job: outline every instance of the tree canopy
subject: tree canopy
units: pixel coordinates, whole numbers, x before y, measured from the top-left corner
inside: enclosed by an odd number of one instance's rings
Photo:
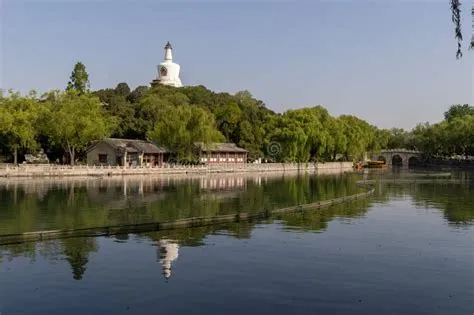
[[[474,117],[474,106],[471,106],[467,104],[462,105],[458,104],[456,105],[452,105],[444,114],[444,118],[449,121],[453,120],[453,119],[469,115]]]
[[[25,96],[18,93],[11,92],[8,96],[4,96],[0,95],[0,133],[2,140],[12,148],[14,152],[14,163],[17,164],[17,153],[19,148],[30,149],[34,149],[37,145],[36,138],[38,134],[38,130],[36,127],[40,113],[41,107],[36,100],[36,93],[32,92]]]
[[[212,114],[204,109],[195,105],[180,105],[176,107],[167,105],[158,110],[158,116],[153,128],[148,134],[151,139],[159,143],[164,145],[176,153],[178,159],[182,159],[193,160],[193,147],[195,142],[203,142],[207,143],[214,142],[220,142],[225,140],[221,133],[217,130],[214,118]]]
[[[100,90],[90,93],[81,93],[75,90],[63,92],[53,91],[39,97],[34,93],[23,96],[15,92],[0,98],[0,150],[15,156],[17,151],[24,152],[33,151],[40,145],[54,158],[65,154],[69,162],[74,163],[77,154],[81,155],[91,142],[108,136],[133,139],[149,139],[174,151],[179,159],[193,160],[194,142],[232,142],[248,150],[250,160],[261,158],[277,162],[296,162],[303,163],[314,161],[359,160],[367,154],[373,156],[383,149],[398,148],[417,149],[434,156],[474,155],[474,121],[473,107],[467,104],[451,106],[444,114],[446,119],[436,124],[420,124],[410,132],[400,128],[380,129],[357,117],[350,115],[333,116],[321,105],[276,113],[266,108],[262,101],[254,99],[247,90],[232,95],[227,93],[215,93],[202,86],[179,88],[161,86],[150,88],[140,86],[132,91],[125,82],[114,88]]]
[[[44,120],[48,122],[44,132],[50,139],[52,144],[60,145],[68,153],[71,166],[75,161],[75,156],[77,152],[86,148],[92,141],[101,139],[110,135],[115,126],[115,117],[106,114],[101,107],[101,103],[97,97],[89,94],[79,94],[75,91],[61,92],[55,91],[47,94],[45,100],[48,113]]]
[[[24,95],[11,91],[6,95],[0,94],[0,150],[17,161],[17,152],[24,153],[33,151],[41,145],[52,160],[59,158],[74,163],[77,155],[81,156],[92,142],[108,136],[129,139],[150,139],[174,151],[179,159],[189,160],[197,157],[193,153],[195,142],[231,142],[247,150],[251,161],[261,158],[277,162],[349,161],[362,159],[367,154],[371,156],[386,148],[405,148],[422,150],[427,154],[436,156],[473,155],[473,107],[467,104],[451,106],[444,114],[445,120],[436,124],[420,124],[410,132],[399,128],[381,129],[353,115],[332,116],[327,109],[320,105],[276,113],[267,108],[263,102],[253,97],[249,91],[241,91],[234,94],[214,92],[203,86],[191,86],[177,88],[161,85],[153,87],[139,86],[132,90],[126,82],[120,82],[115,87],[92,91],[88,91],[88,76],[84,65],[78,61],[72,73],[66,92],[52,91],[38,97],[34,92]]]
[[[90,86],[88,73],[87,73],[85,65],[81,62],[77,62],[75,65],[70,77],[70,81],[68,82],[66,90],[70,91],[71,90],[75,90],[79,93],[85,93],[89,91]]]
[[[452,105],[444,114],[445,120],[434,124],[424,123],[420,123],[412,131],[406,131],[402,129],[392,129],[390,139],[388,144],[388,148],[400,148],[400,147],[420,150],[428,156],[447,158],[457,155],[462,156],[474,156],[474,107],[467,104],[459,105]]]

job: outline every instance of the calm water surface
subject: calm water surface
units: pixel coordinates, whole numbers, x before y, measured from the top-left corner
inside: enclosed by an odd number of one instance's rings
[[[0,311],[2,315],[17,314],[348,314],[472,314],[474,310],[474,187],[472,174],[454,173],[455,178],[463,179],[461,184],[432,183],[416,184],[377,184],[376,196],[323,210],[285,215],[262,222],[244,223],[111,237],[62,239],[44,242],[0,246]],[[62,182],[37,181],[0,183],[0,234],[5,234],[56,228],[86,227],[241,212],[249,212],[311,202],[360,192],[355,183],[363,174],[337,176],[232,176],[184,179],[70,180]],[[368,178],[380,176],[368,174]]]

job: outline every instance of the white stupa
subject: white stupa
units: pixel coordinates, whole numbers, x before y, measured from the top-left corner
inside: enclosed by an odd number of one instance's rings
[[[175,87],[182,87],[182,83],[179,77],[180,71],[180,65],[172,61],[172,47],[169,41],[168,41],[164,48],[165,50],[165,60],[159,64],[158,69],[158,78],[152,81],[152,85],[160,84],[167,85]]]

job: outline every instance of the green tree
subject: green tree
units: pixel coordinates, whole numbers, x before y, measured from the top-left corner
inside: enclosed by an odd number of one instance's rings
[[[239,107],[236,101],[232,101],[216,110],[215,116],[219,129],[224,136],[231,142],[239,143],[239,133],[238,135],[239,128],[239,124],[242,119],[242,111]]]
[[[125,83],[121,83],[114,89],[105,89],[93,92],[93,94],[99,98],[107,115],[116,117],[117,123],[112,133],[112,137],[125,138],[144,138],[142,133],[138,131],[139,120],[136,117],[136,106],[129,101],[127,91],[128,85]]]
[[[373,126],[374,136],[372,140],[372,141],[369,145],[369,146],[368,150],[371,156],[377,154],[383,149],[387,148],[389,140],[390,140],[390,131],[385,129],[379,129]]]
[[[160,85],[149,90],[142,98],[137,106],[137,128],[139,133],[146,136],[148,132],[154,129],[157,121],[162,118],[160,116],[163,109],[166,109],[170,106],[174,107],[190,105],[188,97],[177,89],[172,87]]]
[[[135,111],[133,106],[124,96],[120,95],[114,95],[109,101],[109,102],[105,108],[110,116],[116,117],[117,121],[116,127],[112,134],[113,137],[124,138],[140,138],[141,134],[136,131],[136,126],[138,123],[135,117]]]
[[[390,132],[390,136],[387,143],[387,147],[390,149],[398,149],[405,148],[407,147],[408,137],[408,132],[406,131],[402,128],[393,128],[388,132]]]
[[[374,131],[372,127],[366,122],[354,116],[350,115],[343,115],[338,118],[343,122],[344,129],[344,133],[347,139],[347,148],[345,154],[346,159],[352,158],[352,160],[356,160],[360,159],[364,157],[371,144],[374,140]]]
[[[450,120],[445,129],[446,144],[450,150],[449,151],[453,152],[459,155],[466,156],[472,152],[472,148],[474,143],[474,138],[472,138],[474,127],[474,116],[467,115],[465,116],[457,117]]]
[[[133,104],[139,103],[142,98],[146,95],[149,90],[149,87],[145,86],[137,86],[128,96],[128,100]]]
[[[452,105],[444,114],[445,121],[446,120],[451,120],[458,117],[462,117],[467,115],[474,116],[474,106],[471,106],[467,104],[462,105],[458,104],[456,105]]]
[[[251,160],[255,160],[263,156],[262,149],[265,133],[262,124],[252,125],[250,121],[246,120],[242,120],[239,125],[238,133],[239,135],[237,145],[244,148],[248,151],[248,158]]]
[[[417,125],[411,133],[414,145],[423,152],[427,156],[442,158],[458,155],[465,156],[474,155],[474,115],[470,114],[470,106],[453,105],[445,114],[446,119],[438,123],[430,125],[429,123],[421,124]]]
[[[131,91],[130,88],[127,83],[123,82],[117,85],[115,89],[116,94],[120,95],[126,98],[130,95]]]
[[[90,94],[80,94],[76,91],[60,92],[50,92],[47,96],[47,100],[49,113],[47,114],[49,124],[47,130],[48,135],[53,143],[61,146],[68,153],[71,165],[74,165],[76,153],[86,148],[92,141],[101,139],[110,135],[116,123],[115,117],[110,117],[104,114],[100,100],[96,97]]]
[[[75,65],[70,77],[70,81],[68,82],[66,90],[68,91],[75,90],[79,93],[82,94],[88,92],[90,87],[89,78],[85,65],[81,62],[77,62]]]
[[[276,115],[271,110],[267,109],[262,101],[256,99],[247,91],[242,91],[238,92],[234,95],[227,93],[216,93],[202,86],[188,87],[180,88],[178,91],[186,95],[188,100],[189,104],[207,108],[215,117],[218,129],[225,137],[225,142],[233,142],[249,151],[248,159],[253,160],[262,157],[269,139],[266,135],[268,121]]]
[[[0,134],[5,141],[13,148],[14,160],[14,164],[18,164],[18,149],[22,148],[29,149],[35,149],[37,145],[36,139],[37,133],[36,123],[37,124],[41,106],[38,104],[36,94],[34,91],[30,92],[27,96],[23,96],[19,93],[16,93],[11,91],[8,96],[0,96]]]
[[[203,108],[194,105],[180,106],[166,105],[158,109],[157,118],[155,122],[154,127],[148,134],[151,139],[169,148],[174,151],[179,159],[193,159],[193,146],[195,142],[202,142],[206,143],[223,141],[224,137],[216,128],[214,117],[210,112]]]
[[[321,158],[326,152],[329,133],[326,127],[330,118],[331,118],[326,109],[320,106],[295,110],[289,110],[282,115],[283,121],[287,128],[298,130],[297,132],[299,141],[306,139],[304,143],[299,144],[303,146],[298,151],[298,162],[306,162],[310,159],[317,160]]]
[[[326,153],[327,159],[332,160],[330,161],[335,161],[337,157],[337,154],[343,154],[347,151],[348,139],[345,133],[344,121],[338,118],[331,118],[328,122],[327,126],[329,135],[327,143],[327,148]]]

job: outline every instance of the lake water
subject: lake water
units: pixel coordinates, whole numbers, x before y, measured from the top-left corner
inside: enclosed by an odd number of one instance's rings
[[[284,215],[264,221],[228,224],[187,229],[93,238],[74,238],[0,246],[0,315],[19,314],[357,314],[474,314],[474,175],[466,173],[452,173],[461,183],[377,183],[375,196],[325,209]],[[246,175],[181,178],[158,178],[35,180],[0,182],[0,235],[33,231],[135,223],[273,209],[349,195],[362,191],[355,183],[362,178],[380,178],[380,172],[365,174],[315,176],[303,175]],[[401,173],[384,175],[384,177],[414,178],[412,174]]]

